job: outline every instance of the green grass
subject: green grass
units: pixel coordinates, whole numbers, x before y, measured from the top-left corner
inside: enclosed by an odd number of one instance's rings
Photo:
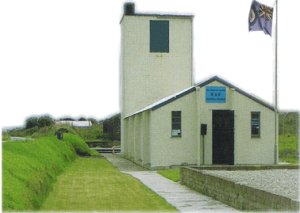
[[[9,136],[8,132],[4,131],[2,131],[2,141],[6,141],[10,140],[10,136]]]
[[[158,171],[159,174],[175,182],[178,182],[180,179],[180,169],[178,168],[174,168],[176,169],[170,169],[162,170]]]
[[[66,141],[71,143],[75,150],[78,155],[83,156],[90,156],[92,153],[88,146],[82,138],[77,135],[72,134],[68,133],[64,133],[63,136],[63,141]]]
[[[100,139],[104,136],[103,135],[102,125],[98,124],[94,124],[90,127],[86,128],[75,128],[75,130],[79,135],[81,137],[85,140],[93,140]]]
[[[279,158],[281,162],[286,162],[290,163],[297,164],[299,163],[299,159],[298,154],[299,156],[298,144],[298,140],[296,135],[285,135],[285,137],[282,136],[284,135],[280,135],[279,138]]]
[[[52,191],[43,205],[41,210],[62,211],[137,211],[174,211],[175,209],[162,198],[157,195],[137,180],[129,175],[124,174],[120,172],[114,167],[104,158],[78,158],[71,166],[67,168],[63,174],[58,177],[58,181],[56,182]]]
[[[68,133],[63,133],[64,138],[62,140],[67,141],[72,144],[72,145],[75,149],[76,153],[80,155],[98,155],[100,154],[93,150],[90,150],[88,146],[82,138],[77,131],[77,129],[71,126],[63,124],[59,124],[61,125],[53,125],[40,128],[36,127],[29,129],[14,129],[8,133],[12,136],[19,136],[24,137],[37,138],[49,136],[56,136],[56,132],[61,129],[64,129],[68,131]],[[87,129],[83,129],[82,131],[87,133],[87,135],[89,131]],[[3,136],[4,132],[2,132]]]
[[[11,130],[8,132],[10,136],[23,137],[31,137],[33,133],[35,133],[38,129],[38,127],[34,127],[32,128],[27,129],[23,128],[15,128]]]
[[[52,184],[55,180],[57,175],[61,173],[64,169],[76,156],[74,149],[70,144],[59,141],[54,137],[45,137],[37,140],[24,142],[4,142],[2,149],[2,160],[3,164],[2,173],[2,179],[3,183],[2,192],[2,205],[4,210],[37,210],[45,199]]]
[[[30,137],[37,138],[45,136],[52,136],[56,135],[56,132],[60,129],[65,129],[69,132],[68,133],[75,135],[79,135],[78,134],[74,128],[68,125],[63,124],[55,125],[48,126],[40,128],[37,129]]]
[[[54,125],[42,127],[35,127],[27,129],[25,128],[16,128],[9,131],[8,132],[10,136],[26,137],[37,138],[47,136],[54,136],[57,130],[61,129],[62,128],[67,129],[69,133],[76,135],[78,135],[78,134],[77,130],[73,127],[69,125],[63,124],[54,124]]]
[[[7,142],[3,143],[2,151],[3,171],[2,175],[3,181],[3,203],[2,203],[4,210],[36,210],[40,208],[57,176],[65,169],[68,164],[76,158],[76,153],[82,155],[98,155],[97,151],[93,154],[86,144],[79,136],[68,133],[65,133],[62,141],[56,139],[56,136],[41,137],[32,141],[20,142]]]

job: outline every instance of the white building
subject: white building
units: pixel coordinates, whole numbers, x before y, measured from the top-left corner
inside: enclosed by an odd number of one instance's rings
[[[144,166],[152,168],[186,164],[273,164],[275,159],[275,128],[274,123],[275,119],[273,107],[257,98],[250,95],[219,77],[214,77],[199,84],[193,84],[192,49],[192,26],[193,16],[181,15],[136,14],[132,3],[126,3],[124,7],[124,14],[121,21],[121,30],[122,34],[121,47],[121,147],[124,156]]]
[[[91,121],[75,121],[63,120],[61,121],[56,121],[56,124],[63,124],[76,127],[81,128],[87,128],[92,126],[92,125]]]

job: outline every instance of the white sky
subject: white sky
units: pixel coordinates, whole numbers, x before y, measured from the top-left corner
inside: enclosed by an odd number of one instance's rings
[[[119,79],[120,25],[124,1],[118,0],[111,1],[79,0],[11,0],[0,2],[0,64],[1,82],[0,86],[1,96],[1,126],[9,126],[22,125],[26,117],[35,114],[43,114],[48,113],[55,117],[68,115],[76,117],[81,116],[102,118],[119,111]],[[135,0],[137,13],[161,13],[194,14],[194,69],[195,83],[217,74],[244,90],[255,95],[272,104],[274,97],[274,47],[273,38],[260,32],[248,32],[248,16],[251,0]],[[300,95],[296,92],[299,82],[297,72],[300,72],[299,42],[300,34],[300,0],[279,0],[279,109],[300,110]],[[262,3],[273,4],[273,0],[261,0]]]

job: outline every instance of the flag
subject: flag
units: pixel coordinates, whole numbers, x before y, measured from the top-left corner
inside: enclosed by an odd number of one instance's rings
[[[260,3],[254,0],[253,1],[251,5],[249,16],[249,31],[262,31],[266,34],[269,34],[271,37],[272,35],[272,24],[273,12],[273,8]]]

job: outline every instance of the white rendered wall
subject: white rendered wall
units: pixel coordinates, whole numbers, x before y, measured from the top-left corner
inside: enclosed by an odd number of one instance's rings
[[[121,23],[121,86],[121,109],[123,118],[137,111],[146,106],[174,93],[191,86],[193,82],[192,76],[192,17],[160,16],[143,16],[137,15],[135,16],[124,16]],[[169,20],[169,53],[150,53],[150,20]]]
[[[235,119],[236,124],[235,127],[235,140],[237,141],[235,144],[235,164],[274,164],[274,154],[275,132],[275,116],[273,111],[253,101],[235,91],[234,99]],[[260,126],[261,124],[260,137],[258,138],[251,138],[251,111],[260,111]]]
[[[197,160],[197,135],[199,131],[197,124],[197,120],[196,101],[195,92],[192,92],[158,109],[151,112],[151,119],[150,134],[151,139],[150,143],[151,153],[151,167],[161,167],[175,165],[180,165],[183,163],[192,164],[196,164]],[[181,119],[182,137],[171,137],[171,111],[181,111]]]

